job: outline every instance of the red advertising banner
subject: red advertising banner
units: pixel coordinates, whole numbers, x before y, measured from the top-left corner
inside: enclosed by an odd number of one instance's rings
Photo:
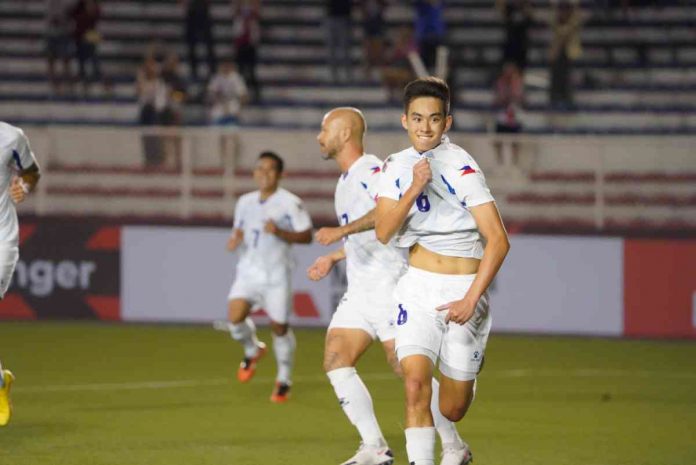
[[[641,240],[626,239],[624,243],[624,334],[628,336],[649,337],[681,337],[696,338],[696,241],[690,240],[679,241]]]
[[[20,228],[20,257],[14,273],[12,282],[4,299],[0,301],[0,319],[87,319],[120,320],[120,239],[121,227],[75,221],[42,220],[34,223],[21,223]]]

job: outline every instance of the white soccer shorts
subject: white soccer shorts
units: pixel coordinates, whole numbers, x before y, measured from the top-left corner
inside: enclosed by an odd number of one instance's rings
[[[237,276],[228,294],[228,300],[241,299],[251,302],[252,310],[263,308],[272,321],[280,324],[284,324],[288,322],[292,306],[292,297],[291,278],[290,273],[272,279],[268,279],[260,274],[245,273]]]
[[[396,349],[399,360],[411,355],[427,355],[435,365],[439,359],[439,369],[441,373],[452,379],[463,381],[474,380],[480,370],[492,320],[489,310],[489,297],[487,292],[482,296],[471,319],[463,325],[452,322],[445,324],[446,311],[436,311],[437,306],[463,298],[476,275],[450,275],[434,273],[410,267],[400,280],[395,290],[398,309],[396,318],[397,322]]]
[[[18,247],[16,246],[8,246],[0,243],[0,298],[3,298],[10,284],[19,256]]]
[[[396,334],[395,319],[396,302],[394,298],[394,282],[390,285],[382,285],[369,289],[358,286],[350,286],[342,298],[329,324],[329,329],[335,328],[360,329],[368,333],[373,339],[378,338],[381,342],[394,339]]]

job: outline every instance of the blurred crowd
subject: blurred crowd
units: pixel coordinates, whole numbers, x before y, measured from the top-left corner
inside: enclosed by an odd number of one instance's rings
[[[185,119],[182,110],[186,102],[206,103],[208,122],[219,125],[236,124],[246,103],[262,101],[262,91],[257,75],[258,51],[262,36],[261,0],[230,0],[228,8],[232,31],[231,55],[222,57],[216,52],[215,21],[211,12],[211,0],[178,0],[182,17],[182,42],[186,44],[187,73],[182,72],[178,51],[161,44],[149,44],[137,72],[136,87],[140,107],[139,122],[143,125],[167,126],[181,124]],[[434,74],[447,79],[453,74],[449,70],[449,53],[465,53],[468,47],[448,50],[447,0],[413,0],[413,23],[395,28],[386,27],[389,9],[398,3],[393,0],[324,0],[325,11],[323,24],[328,78],[338,85],[363,81],[382,84],[390,101],[397,102],[403,86],[419,74]],[[495,114],[495,128],[501,132],[519,132],[523,126],[521,111],[525,104],[524,88],[531,29],[545,23],[550,35],[548,50],[548,101],[552,109],[570,109],[574,108],[573,87],[573,65],[582,56],[581,31],[583,20],[577,1],[551,0],[552,10],[550,16],[538,17],[530,0],[495,0],[495,7],[499,13],[504,33],[499,67],[491,81]],[[99,48],[102,42],[99,25],[103,13],[99,0],[46,0],[46,52],[48,60],[48,77],[55,93],[73,93],[77,82],[87,96],[91,85],[100,82],[108,94],[112,85],[100,67]],[[629,18],[631,10],[629,0],[595,0],[597,16]],[[362,55],[353,57],[351,44],[360,37]],[[633,0],[634,4],[655,3],[651,0]],[[77,63],[77,72],[73,74],[73,62]]]

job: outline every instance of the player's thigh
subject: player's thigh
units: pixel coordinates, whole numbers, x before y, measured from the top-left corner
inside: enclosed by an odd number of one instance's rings
[[[439,406],[441,413],[447,418],[452,421],[458,421],[464,417],[474,398],[475,378],[470,380],[464,381],[453,379],[445,375],[441,375],[439,381],[440,385]]]
[[[420,354],[413,354],[399,360],[403,374],[407,405],[422,404],[423,407],[430,402],[434,364],[428,356]]]
[[[234,323],[238,323],[244,320],[248,316],[250,312],[252,307],[252,303],[248,300],[241,298],[236,298],[228,301],[228,318],[230,322]]]
[[[339,368],[354,367],[361,355],[365,352],[373,340],[372,336],[362,329],[350,328],[330,328],[327,332],[325,341],[324,360],[323,365],[326,372]]]
[[[271,285],[262,291],[263,306],[267,314],[271,320],[279,325],[287,325],[292,308],[292,291],[289,282],[284,282],[279,284]]]
[[[13,274],[19,257],[18,248],[16,247],[6,247],[2,246],[0,249],[0,298],[3,298],[11,282],[11,279]]]
[[[387,361],[390,366],[394,372],[397,376],[401,377],[403,374],[398,358],[396,354],[395,343],[395,339],[391,338],[393,339],[383,340],[382,343]]]

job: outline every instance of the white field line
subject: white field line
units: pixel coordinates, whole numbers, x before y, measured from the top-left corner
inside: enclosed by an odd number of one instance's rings
[[[237,382],[230,378],[192,380],[167,380],[113,383],[70,384],[66,385],[21,386],[21,381],[13,386],[13,392],[28,393],[60,392],[111,391],[184,388],[214,386],[221,386]],[[579,378],[629,378],[634,377],[662,379],[666,378],[687,379],[696,380],[696,371],[686,372],[642,371],[618,370],[581,369],[569,370],[552,370],[515,369],[511,370],[486,371],[481,375],[487,378]],[[360,377],[367,381],[393,381],[397,378],[390,372],[386,371],[382,373],[362,373]],[[319,383],[328,382],[325,375],[314,375],[312,376],[298,376],[293,379],[301,383]],[[255,380],[261,383],[272,383],[275,379],[267,377],[260,377]]]

